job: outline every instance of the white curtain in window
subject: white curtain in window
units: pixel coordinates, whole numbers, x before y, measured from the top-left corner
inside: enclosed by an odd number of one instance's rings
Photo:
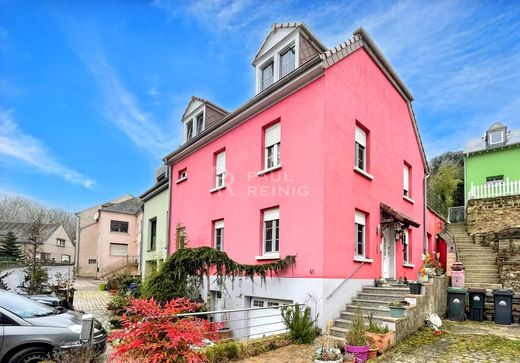
[[[409,170],[408,166],[405,165],[403,171],[403,184],[404,190],[409,190]]]
[[[110,255],[115,256],[127,256],[128,252],[128,245],[126,244],[119,244],[111,243],[110,246]]]
[[[267,147],[280,143],[280,124],[277,124],[270,127],[265,130],[265,147]]]
[[[219,153],[216,158],[216,175],[224,173],[226,168],[226,160],[225,153],[224,151],[220,153]]]
[[[218,220],[220,221],[215,221],[214,226],[215,229],[219,229],[224,228],[224,220]]]
[[[365,225],[366,221],[366,217],[364,213],[356,211],[355,214],[355,222],[356,224]]]
[[[264,221],[268,221],[277,220],[279,219],[279,210],[277,207],[276,209],[272,209],[264,211]]]
[[[361,145],[361,146],[366,147],[366,132],[360,128],[358,127],[356,127],[355,137],[355,141]]]

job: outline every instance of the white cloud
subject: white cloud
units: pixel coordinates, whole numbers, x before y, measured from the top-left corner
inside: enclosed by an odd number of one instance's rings
[[[48,149],[37,139],[22,131],[12,117],[12,110],[0,110],[0,156],[10,159],[14,159],[27,164],[44,173],[58,176],[71,183],[80,185],[85,188],[92,189],[95,185],[95,181],[63,165],[56,160]]]

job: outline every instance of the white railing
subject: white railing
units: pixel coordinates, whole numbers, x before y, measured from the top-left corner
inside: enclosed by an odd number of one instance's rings
[[[468,194],[468,200],[472,199],[491,198],[514,195],[520,195],[520,180],[515,180],[511,181],[508,177],[505,181],[499,182],[495,182],[487,184],[481,185],[474,185],[472,182]]]

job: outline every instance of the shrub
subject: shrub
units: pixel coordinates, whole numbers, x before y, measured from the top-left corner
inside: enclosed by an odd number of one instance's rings
[[[369,316],[368,332],[374,333],[377,334],[385,334],[389,332],[390,331],[387,325],[383,326],[379,323],[373,320],[373,316],[372,312]]]
[[[115,331],[110,335],[109,340],[112,344],[113,350],[110,355],[109,362],[162,362],[166,363],[181,362],[201,362],[206,361],[206,357],[201,350],[192,349],[193,347],[202,346],[203,340],[208,339],[218,341],[218,332],[221,327],[219,323],[212,323],[206,320],[192,317],[188,318],[179,318],[174,315],[196,311],[200,308],[200,304],[192,302],[184,298],[174,299],[162,305],[152,299],[148,300],[144,299],[130,299],[130,305],[120,321],[123,329]]]
[[[130,300],[128,297],[124,296],[117,295],[112,298],[112,300],[108,303],[107,308],[108,310],[112,310],[116,315],[122,315],[122,314],[130,304]]]
[[[99,290],[101,291],[105,291],[107,290],[107,286],[106,283],[101,283],[99,286]]]
[[[238,343],[233,341],[228,342],[216,344],[210,347],[205,350],[205,355],[209,363],[224,363],[229,361],[237,357],[240,349]]]
[[[317,330],[315,325],[316,319],[311,319],[311,311],[309,307],[304,307],[303,312],[298,303],[294,307],[290,307],[282,310],[282,318],[289,332],[289,336],[295,343],[302,344],[308,344],[313,343],[317,335]]]
[[[345,339],[347,344],[351,346],[366,346],[368,338],[366,334],[366,329],[364,324],[360,306],[358,305],[356,309],[355,315],[349,330],[346,335]]]

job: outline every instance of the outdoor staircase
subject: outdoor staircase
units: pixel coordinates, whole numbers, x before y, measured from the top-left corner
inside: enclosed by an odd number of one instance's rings
[[[467,232],[465,223],[447,224],[448,230],[453,234],[457,247],[460,261],[464,264],[465,274],[465,288],[483,288],[489,290],[502,287],[499,276],[498,267],[496,263],[496,252],[490,247],[482,246],[475,244]]]
[[[374,323],[377,322],[383,326],[387,325],[390,330],[396,330],[396,323],[406,318],[394,318],[390,317],[389,306],[390,302],[395,301],[403,301],[411,294],[408,286],[391,285],[390,287],[381,287],[365,286],[351,302],[345,305],[345,310],[340,312],[340,317],[334,321],[334,325],[331,329],[332,338],[341,343],[343,343],[346,334],[354,318],[357,306],[359,305],[364,319],[365,324],[368,324],[369,317],[372,313]]]

